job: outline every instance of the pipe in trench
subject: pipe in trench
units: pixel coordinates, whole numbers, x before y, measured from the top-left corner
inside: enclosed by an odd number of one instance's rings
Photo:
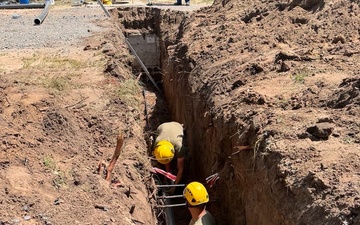
[[[46,0],[45,5],[45,6],[42,12],[34,21],[34,22],[36,25],[40,25],[45,19],[47,15],[51,4],[50,0]]]
[[[18,9],[35,8],[44,8],[45,6],[45,4],[41,3],[42,4],[32,3],[30,4],[16,4],[4,5],[0,5],[0,9]]]

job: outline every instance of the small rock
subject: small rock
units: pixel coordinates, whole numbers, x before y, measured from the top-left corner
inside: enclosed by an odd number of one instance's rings
[[[31,216],[25,216],[22,218],[26,221],[30,220],[31,218]]]
[[[281,62],[279,68],[278,67],[277,72],[286,72],[290,70],[290,68],[285,62]]]
[[[333,119],[328,117],[323,117],[325,118],[320,118],[317,123],[322,123],[326,122],[331,123],[333,122]]]
[[[345,43],[345,37],[342,35],[337,35],[339,36],[335,36],[333,39],[332,43],[336,44],[337,43],[339,42],[343,44]]]
[[[95,205],[96,210],[97,209],[100,209],[104,211],[108,211],[109,209],[105,206],[99,205]]]
[[[54,205],[59,205],[60,203],[60,199],[58,198],[57,197],[54,201]]]
[[[23,211],[24,211],[28,212],[29,210],[29,206],[28,205],[24,205],[23,207]]]
[[[21,17],[21,15],[17,14],[13,14],[12,17],[13,19],[17,19]]]
[[[320,165],[321,170],[324,170],[328,168],[329,167],[325,166],[322,162]]]
[[[309,136],[309,134],[304,132],[305,133],[297,134],[297,138],[302,139],[308,138]]]
[[[333,132],[334,128],[333,124],[324,122],[326,123],[319,123],[313,126],[307,128],[306,132],[307,132],[316,137],[324,139],[328,139],[328,138],[331,134]]]
[[[20,223],[20,220],[16,218],[14,220],[13,218],[10,222],[10,224],[15,225]]]

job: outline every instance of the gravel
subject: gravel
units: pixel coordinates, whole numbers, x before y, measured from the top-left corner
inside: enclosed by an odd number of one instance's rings
[[[79,43],[80,39],[92,35],[93,32],[99,32],[105,28],[99,26],[102,20],[109,20],[109,19],[100,7],[91,7],[81,6],[73,7],[51,6],[47,16],[40,25],[36,25],[34,21],[43,12],[44,8],[36,9],[0,9],[0,50],[15,49],[58,47],[65,44],[70,45],[75,45]]]

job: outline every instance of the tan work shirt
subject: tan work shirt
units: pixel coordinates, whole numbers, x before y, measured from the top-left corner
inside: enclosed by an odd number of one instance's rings
[[[180,123],[176,122],[168,122],[161,124],[157,129],[157,136],[155,140],[155,147],[158,142],[159,142],[163,140],[169,141],[174,147],[178,158],[181,158],[185,156],[185,152],[183,148],[182,147],[183,138],[184,134],[183,131],[183,127]]]
[[[195,222],[193,219],[190,221],[189,225],[216,225],[214,220],[211,214],[207,211],[206,211],[204,215],[200,218],[198,218]]]

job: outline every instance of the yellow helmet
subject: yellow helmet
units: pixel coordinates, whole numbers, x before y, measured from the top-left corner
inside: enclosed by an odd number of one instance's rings
[[[153,154],[159,163],[163,164],[167,164],[173,159],[175,152],[174,147],[169,141],[163,140],[157,143],[153,152]]]
[[[185,188],[183,192],[183,195],[187,202],[190,206],[197,206],[208,202],[209,200],[209,196],[207,191],[203,184],[202,184],[198,182],[190,182]]]

